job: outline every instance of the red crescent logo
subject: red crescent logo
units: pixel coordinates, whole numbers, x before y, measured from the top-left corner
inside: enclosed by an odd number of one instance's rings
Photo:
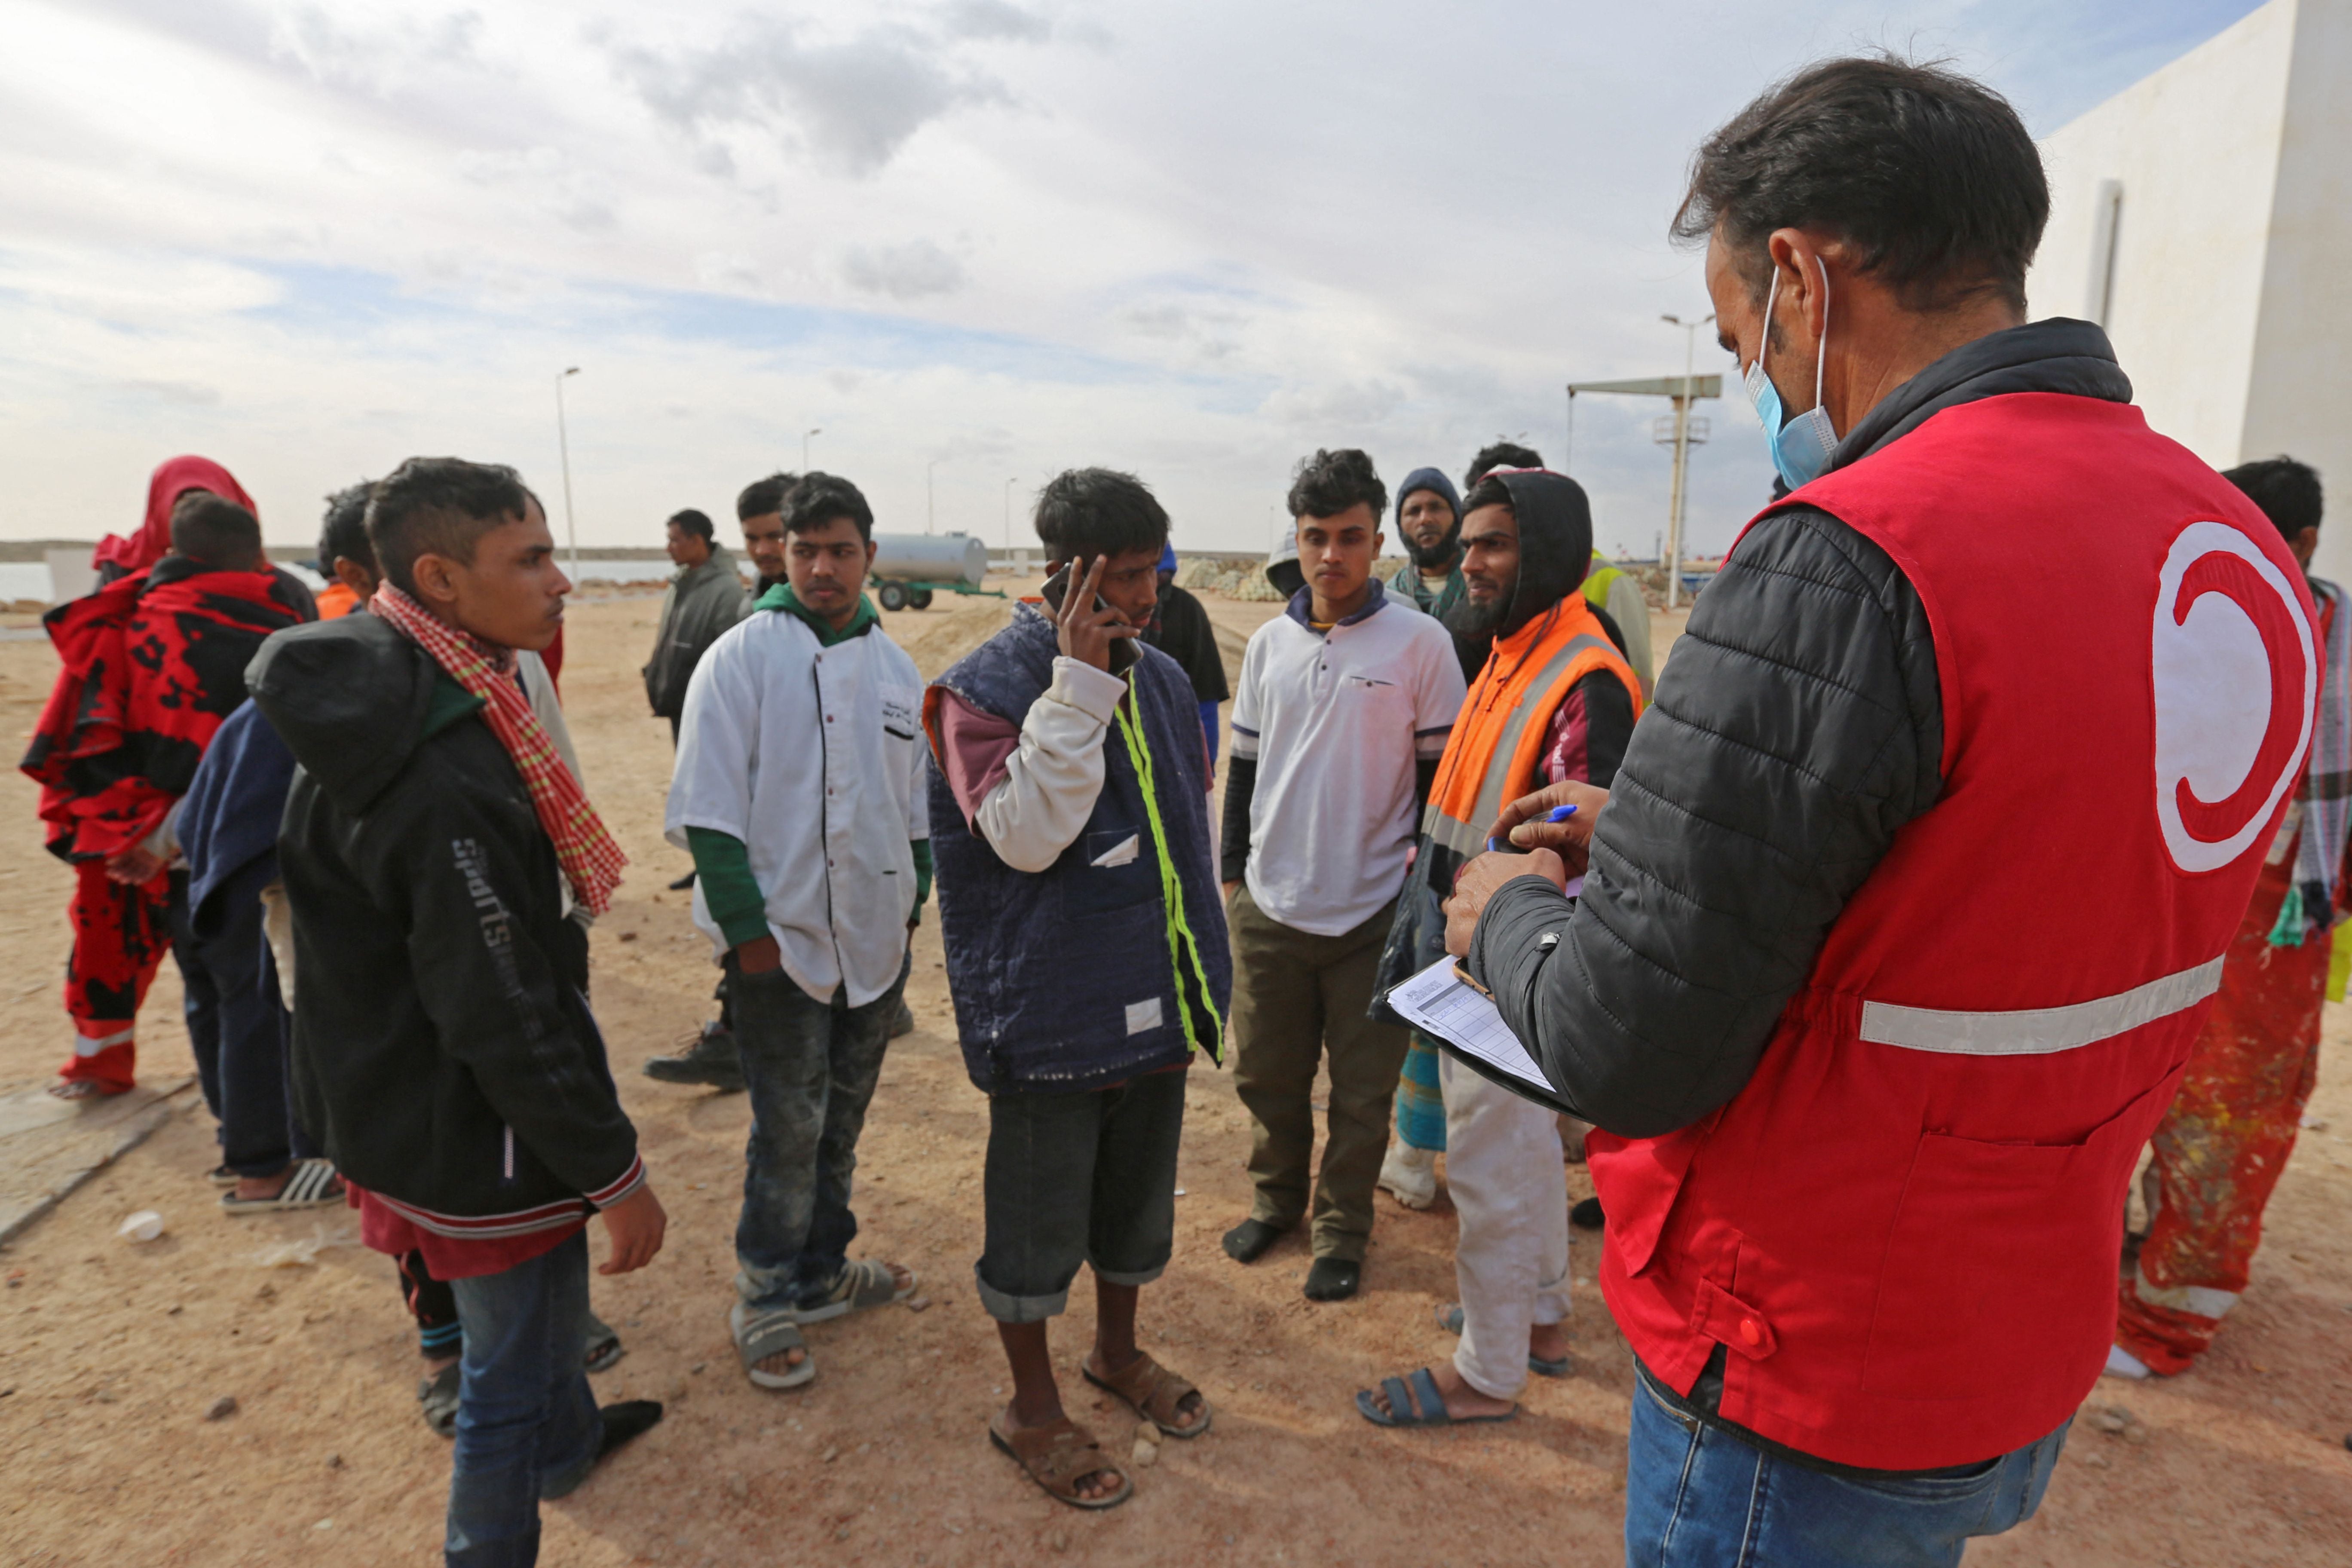
[[[2247,853],[2300,775],[2315,720],[2318,652],[2311,621],[2289,575],[2242,531],[2216,520],[2187,524],[2172,542],[2159,574],[2151,651],[2158,818],[2167,849],[2178,868],[2192,873],[2219,869]]]

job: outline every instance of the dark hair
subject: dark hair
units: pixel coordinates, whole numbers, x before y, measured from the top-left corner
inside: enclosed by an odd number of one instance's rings
[[[1170,528],[1167,513],[1145,484],[1132,474],[1097,467],[1066,470],[1048,482],[1037,495],[1032,524],[1052,560],[1060,561],[1125,554],[1146,550],[1159,552],[1166,544]]]
[[[373,487],[367,509],[366,531],[383,575],[404,593],[415,594],[414,563],[429,552],[469,565],[481,535],[526,516],[531,497],[514,468],[502,465],[479,464],[452,458],[411,458]]]
[[[1477,488],[1486,474],[1496,468],[1542,468],[1544,460],[1534,449],[1506,439],[1499,439],[1478,451],[1465,473],[1464,486],[1465,492]],[[1465,516],[1472,505],[1465,493],[1464,510]]]
[[[782,508],[785,532],[808,532],[839,518],[848,517],[856,525],[861,541],[871,542],[873,519],[870,507],[858,489],[845,479],[814,470],[795,482],[783,497]]]
[[[1296,465],[1286,503],[1290,517],[1333,518],[1360,504],[1369,506],[1376,527],[1387,510],[1387,490],[1369,455],[1359,448],[1319,449]]]
[[[372,577],[378,574],[376,557],[366,531],[366,509],[373,488],[372,482],[362,481],[328,495],[319,549],[319,564],[321,575],[332,578],[337,558],[350,559],[365,569]]]
[[[785,495],[798,481],[800,476],[779,472],[746,486],[739,495],[736,505],[739,521],[754,517],[782,512]]]
[[[2022,310],[2025,277],[2049,216],[2049,190],[2038,149],[2011,105],[1990,88],[1941,66],[1883,54],[1818,62],[1771,88],[1708,137],[1693,159],[1687,192],[1670,228],[1675,239],[1701,244],[1718,230],[1753,299],[1765,298],[1771,273],[1764,241],[1776,228],[1804,227],[1831,231],[1854,248],[1858,271],[1882,274],[1906,309],[1926,311],[1950,309],[1986,293]]]
[[[667,520],[667,524],[677,526],[681,531],[699,538],[707,544],[713,542],[715,536],[714,524],[709,517],[698,510],[685,508]]]
[[[2283,456],[2242,465],[2225,471],[2221,475],[2252,500],[2284,536],[2290,540],[2305,530],[2321,526],[2323,496],[2320,476],[2310,465]]]
[[[1463,501],[1463,515],[1466,519],[1470,512],[1486,506],[1499,505],[1515,511],[1513,498],[1507,487],[1500,478],[1482,477],[1472,484]]]
[[[236,503],[205,490],[184,491],[173,508],[170,520],[172,548],[175,553],[205,564],[219,567],[247,567],[257,564],[264,554],[260,527],[253,512]]]

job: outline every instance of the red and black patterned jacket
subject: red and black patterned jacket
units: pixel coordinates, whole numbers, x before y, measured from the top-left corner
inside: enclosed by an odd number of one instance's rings
[[[63,859],[80,860],[119,853],[150,835],[184,792],[219,724],[246,700],[245,668],[274,631],[316,618],[310,590],[287,572],[216,568],[182,556],[168,556],[155,565],[49,611],[43,620],[64,665],[20,767],[42,786],[39,814],[47,825],[49,849]]]

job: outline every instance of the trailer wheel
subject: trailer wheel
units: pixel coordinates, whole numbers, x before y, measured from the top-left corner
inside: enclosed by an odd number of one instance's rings
[[[886,582],[879,587],[878,597],[883,609],[894,612],[903,610],[908,606],[908,592],[903,585],[896,582]]]
[[[913,608],[919,611],[928,610],[931,605],[933,599],[933,591],[928,588],[921,588],[914,591],[911,595],[910,602]]]

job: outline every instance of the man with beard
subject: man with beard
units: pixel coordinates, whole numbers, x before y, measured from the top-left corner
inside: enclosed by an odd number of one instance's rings
[[[1489,639],[1493,652],[1469,692],[1438,768],[1415,858],[1381,962],[1378,995],[1444,954],[1445,921],[1438,904],[1504,805],[1548,782],[1613,780],[1643,705],[1638,681],[1580,591],[1591,558],[1589,503],[1576,482],[1548,471],[1508,469],[1482,478],[1467,494],[1462,536],[1466,597],[1453,619],[1457,633]],[[1439,1065],[1446,1123],[1449,1189],[1458,1215],[1457,1271],[1461,1305],[1439,1308],[1439,1321],[1463,1336],[1451,1365],[1384,1380],[1381,1389],[1358,1394],[1359,1411],[1378,1426],[1422,1426],[1508,1418],[1529,1370],[1551,1377],[1568,1374],[1569,1232],[1561,1151],[1553,1112],[1444,1058]]]
[[[1391,582],[1425,613],[1444,622],[1465,600],[1465,580],[1461,568],[1461,499],[1450,479],[1440,469],[1426,467],[1411,471],[1402,482],[1396,502],[1397,526],[1411,563]],[[1439,1088],[1436,1046],[1416,1031],[1412,1036],[1397,1088],[1394,1132],[1377,1182],[1408,1209],[1426,1209],[1435,1201],[1434,1156],[1445,1151],[1444,1108]],[[1456,637],[1454,643],[1465,682],[1475,679],[1486,659],[1491,637]]]

